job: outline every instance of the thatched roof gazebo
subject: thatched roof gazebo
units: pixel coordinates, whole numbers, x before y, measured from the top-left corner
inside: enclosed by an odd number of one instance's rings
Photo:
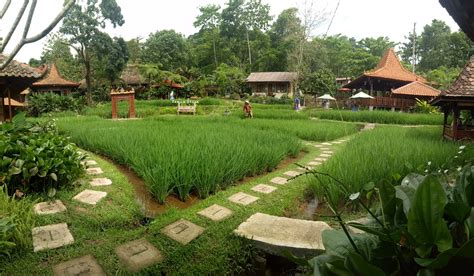
[[[137,87],[146,86],[150,83],[141,75],[138,65],[130,64],[126,66],[121,75],[121,78],[125,85],[132,87]]]
[[[0,104],[1,104],[0,113],[0,121],[12,120],[13,115],[14,101],[20,101],[20,93],[30,86],[44,75],[45,70],[37,69],[16,61],[12,61],[6,68],[0,71],[0,95],[1,99]],[[4,55],[0,54],[0,64],[5,59]]]
[[[32,89],[36,92],[49,92],[58,93],[62,95],[67,95],[80,86],[80,83],[79,83],[64,79],[60,74],[56,65],[52,64],[50,67],[48,75],[43,79],[32,84]]]
[[[246,82],[251,90],[253,95],[262,96],[274,96],[278,98],[284,95],[292,97],[295,92],[295,83],[299,75],[295,72],[253,72],[247,77]]]
[[[467,65],[449,89],[441,92],[440,96],[434,99],[430,104],[441,107],[444,113],[444,124],[443,133],[444,137],[453,140],[470,139],[474,139],[474,57],[473,55]],[[448,125],[448,116],[452,113],[452,123]]]

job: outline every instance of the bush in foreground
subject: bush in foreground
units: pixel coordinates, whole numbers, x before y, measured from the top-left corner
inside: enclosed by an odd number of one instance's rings
[[[57,189],[71,185],[83,172],[84,168],[81,162],[84,158],[83,154],[79,153],[78,148],[56,132],[54,122],[50,122],[43,124],[38,123],[34,124],[27,122],[24,114],[20,114],[15,116],[12,123],[0,125],[0,152],[2,155],[0,162],[0,184],[6,184],[9,192],[14,192],[18,190],[22,192],[41,192],[50,191],[52,188]]]

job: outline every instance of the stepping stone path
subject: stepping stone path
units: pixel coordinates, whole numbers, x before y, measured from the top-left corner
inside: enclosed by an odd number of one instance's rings
[[[87,174],[92,175],[102,174],[103,172],[101,168],[87,168],[86,171]]]
[[[61,224],[56,224],[32,228],[33,243],[34,253],[42,250],[59,248],[73,243],[74,239],[68,228],[67,223],[59,223]]]
[[[87,189],[76,195],[73,199],[81,202],[86,204],[95,205],[103,198],[108,194],[106,192],[90,190]]]
[[[328,142],[325,142],[320,145],[331,146],[332,144]]]
[[[53,272],[55,276],[81,276],[90,275],[105,276],[106,274],[100,266],[95,258],[91,255],[88,255],[76,258],[75,258],[65,262],[57,264],[53,268]]]
[[[318,166],[322,164],[321,162],[312,161],[308,163],[308,165],[313,166]]]
[[[34,206],[34,212],[39,215],[45,215],[58,213],[66,211],[66,208],[63,203],[59,200],[54,200],[56,201],[47,202],[43,202],[39,203]]]
[[[329,159],[325,158],[318,157],[314,159],[314,161],[323,162],[327,161]]]
[[[328,151],[332,149],[329,148],[320,148],[321,151]]]
[[[203,216],[212,220],[213,221],[220,221],[225,219],[231,216],[232,215],[232,211],[222,206],[215,204],[211,206],[198,212],[199,215]]]
[[[244,205],[248,205],[258,200],[260,198],[241,192],[239,192],[229,197],[228,200],[234,203],[240,204],[246,206]]]
[[[163,257],[160,251],[154,247],[151,243],[144,239],[139,239],[124,244],[117,247],[115,250],[116,253],[121,262],[124,263],[128,270],[132,272],[137,272],[144,268],[145,268],[163,261]]]
[[[331,157],[332,155],[331,154],[327,154],[324,153],[319,155],[321,157]]]
[[[300,172],[292,171],[288,171],[283,174],[290,177],[295,177],[300,175],[301,174]]]
[[[324,151],[321,153],[326,154],[331,154],[329,155],[333,154],[333,151]]]
[[[252,188],[251,190],[257,192],[265,194],[267,194],[271,193],[277,189],[278,188],[268,185],[262,184],[258,184],[258,185]]]
[[[196,238],[204,232],[204,228],[201,227],[193,223],[183,219],[181,219],[167,226],[160,231],[170,238],[184,245],[188,244],[190,242]]]
[[[91,186],[107,186],[112,185],[112,180],[111,180],[107,178],[94,178],[89,182]]]
[[[369,124],[365,124],[363,129],[360,130],[362,131],[372,130],[374,129],[376,125],[372,123],[367,123]]]
[[[256,246],[268,252],[275,254],[281,254],[288,250],[298,256],[308,256],[324,252],[324,247],[321,234],[324,230],[332,228],[326,223],[318,221],[312,221],[302,220],[273,216],[260,213],[256,213],[244,222],[238,226],[234,233],[239,236],[255,241]]]
[[[317,145],[315,145],[315,147],[320,148],[325,147],[323,145],[319,144]]]
[[[288,180],[286,178],[280,177],[276,177],[270,180],[270,182],[274,184],[280,185],[284,185],[287,184]]]
[[[81,164],[87,166],[91,166],[99,164],[94,160],[88,160],[86,161],[82,161]]]

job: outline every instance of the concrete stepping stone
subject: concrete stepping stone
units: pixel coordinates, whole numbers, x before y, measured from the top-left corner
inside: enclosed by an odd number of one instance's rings
[[[55,201],[37,203],[34,207],[34,212],[39,215],[45,215],[58,213],[66,211],[66,208],[63,203],[59,200],[55,200]]]
[[[87,161],[82,161],[81,164],[87,166],[93,166],[99,164],[94,160],[85,160]]]
[[[318,144],[313,146],[316,146],[314,147],[320,148],[324,147],[324,145]]]
[[[328,148],[320,148],[321,151],[329,151],[332,149]]]
[[[318,157],[313,160],[319,162],[324,162],[328,160],[327,158]]]
[[[238,227],[234,232],[237,235],[254,241],[256,246],[272,254],[277,254],[281,255],[287,250],[297,256],[304,257],[322,253],[325,249],[322,240],[322,231],[332,228],[327,223],[319,221],[312,221],[302,220],[273,216],[260,213],[256,213],[241,224]]]
[[[75,196],[73,199],[81,202],[86,204],[95,205],[103,198],[107,196],[107,192],[98,191],[90,190],[86,189]]]
[[[297,169],[301,171],[305,171],[309,170],[309,171],[313,170],[313,167],[309,166],[307,166],[303,168],[299,167]]]
[[[258,200],[260,198],[241,192],[239,192],[229,197],[228,200],[234,203],[235,203],[243,205],[248,205]]]
[[[321,153],[326,154],[327,154],[331,155],[335,152],[331,151],[324,151]]]
[[[204,228],[201,227],[193,223],[183,219],[181,219],[167,226],[161,230],[161,233],[178,242],[184,245],[188,244],[190,242],[196,238],[204,232]]]
[[[335,144],[341,144],[344,142],[338,141],[335,141],[331,143]]]
[[[325,143],[321,143],[322,145],[327,146],[331,146],[332,144],[328,142],[323,142]]]
[[[270,180],[270,182],[274,184],[280,185],[284,185],[287,184],[288,180],[286,178],[280,177],[276,177]]]
[[[111,180],[108,178],[94,178],[89,182],[91,186],[107,186],[112,185],[112,180]]]
[[[128,270],[132,272],[137,272],[144,268],[151,266],[158,263],[162,262],[164,258],[159,250],[154,247],[151,243],[144,239],[140,239],[132,241],[119,246],[115,249],[116,253],[121,262],[125,265]]]
[[[277,189],[278,188],[268,185],[263,184],[259,184],[250,189],[253,191],[265,194],[267,194],[271,193]]]
[[[292,171],[288,171],[283,174],[290,177],[295,177],[300,175],[301,174],[300,172]]]
[[[33,242],[34,252],[36,252],[49,249],[53,249],[65,246],[73,243],[74,239],[68,228],[67,223],[59,223],[61,224],[56,224],[38,227],[32,229]]]
[[[327,157],[328,158],[332,156],[331,154],[327,154],[324,153],[319,155],[321,157]]]
[[[86,171],[87,174],[92,175],[102,174],[103,172],[101,168],[87,168]]]
[[[219,205],[215,204],[198,212],[199,215],[203,216],[212,220],[213,221],[220,221],[225,219],[232,215],[232,211],[231,210]]]
[[[313,161],[312,161],[308,163],[308,165],[313,166],[318,166],[322,164],[321,162]]]
[[[75,258],[68,261],[64,262],[58,264],[53,267],[53,274],[56,276],[83,276],[90,275],[105,276],[106,274],[101,267],[95,258],[91,255],[86,255],[81,257]]]

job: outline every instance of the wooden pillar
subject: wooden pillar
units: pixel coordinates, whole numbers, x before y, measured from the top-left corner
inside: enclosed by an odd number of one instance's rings
[[[443,108],[444,117],[443,126],[443,137],[445,137],[446,133],[447,121],[448,119],[449,109],[445,107],[446,108]]]
[[[10,122],[12,121],[13,113],[11,101],[11,93],[9,88],[7,88],[8,105],[9,120]]]
[[[5,121],[5,114],[4,97],[4,91],[0,89],[0,101],[1,99],[0,108],[1,106],[0,113],[0,122]]]
[[[135,104],[134,99],[134,94],[130,94],[132,95],[129,95],[129,118],[136,118]]]
[[[118,118],[117,109],[117,98],[113,96],[112,97],[112,119],[116,119]]]
[[[458,123],[459,115],[459,110],[456,104],[453,108],[453,130],[452,128],[453,136],[453,140],[457,140],[458,138]]]

